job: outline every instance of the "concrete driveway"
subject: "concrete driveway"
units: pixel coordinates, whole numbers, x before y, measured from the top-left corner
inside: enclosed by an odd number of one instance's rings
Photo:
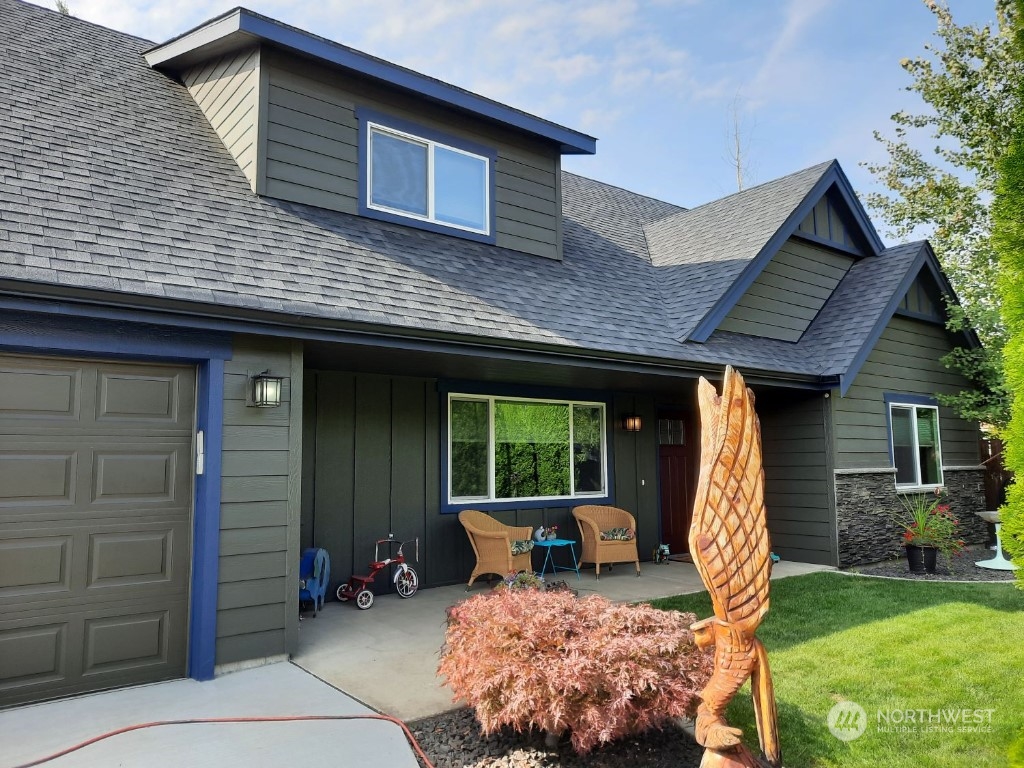
[[[376,713],[287,661],[227,674],[208,682],[180,680],[88,695],[0,712],[0,766],[8,768],[30,762],[105,733],[139,723],[179,719],[305,715],[366,716]],[[120,766],[143,768],[290,766],[334,765],[352,768],[374,765],[419,768],[400,726],[379,720],[356,719],[309,722],[269,722],[175,725],[138,730],[103,740],[45,764],[49,768],[94,768]]]

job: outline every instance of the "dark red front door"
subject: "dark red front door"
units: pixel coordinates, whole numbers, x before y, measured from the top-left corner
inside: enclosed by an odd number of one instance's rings
[[[659,474],[661,508],[662,542],[668,544],[672,555],[688,552],[687,540],[692,514],[692,496],[690,486],[691,470],[688,453],[686,423],[682,418],[663,417],[659,419]]]

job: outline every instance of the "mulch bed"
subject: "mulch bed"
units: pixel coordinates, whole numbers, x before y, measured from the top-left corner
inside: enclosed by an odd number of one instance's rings
[[[947,558],[939,553],[936,573],[910,573],[906,558],[901,558],[865,566],[855,566],[845,570],[864,575],[893,577],[927,581],[1013,581],[1015,572],[982,568],[975,565],[976,561],[991,559],[995,555],[995,551],[980,547],[970,547],[960,555]]]
[[[471,709],[464,708],[407,723],[415,737],[436,768],[621,768],[695,768],[699,766],[703,750],[687,732],[674,725],[610,743],[583,756],[577,755],[565,738],[556,749],[545,749],[543,732],[517,733],[510,728],[484,738]]]

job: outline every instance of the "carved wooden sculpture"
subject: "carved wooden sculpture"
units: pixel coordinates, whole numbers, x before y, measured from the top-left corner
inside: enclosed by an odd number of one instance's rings
[[[775,700],[766,651],[754,634],[769,608],[770,544],[766,524],[760,429],[754,409],[754,397],[738,372],[727,366],[720,398],[711,384],[702,377],[697,388],[701,420],[701,465],[689,538],[690,553],[712,598],[715,616],[692,625],[699,647],[715,646],[714,672],[702,694],[696,722],[696,738],[705,748],[701,768],[781,765]],[[752,692],[757,728],[764,759],[754,756],[741,740],[742,730],[729,726],[723,717],[727,705],[749,676],[752,680]]]

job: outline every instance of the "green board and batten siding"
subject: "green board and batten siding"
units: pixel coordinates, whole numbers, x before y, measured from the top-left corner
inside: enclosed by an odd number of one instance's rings
[[[302,509],[302,546],[326,547],[332,558],[331,590],[353,573],[366,573],[376,540],[393,532],[398,539],[420,538],[420,559],[417,569],[424,587],[465,582],[475,559],[457,514],[442,514],[441,430],[444,403],[435,379],[307,370],[305,389],[306,462]],[[614,483],[618,502],[637,515],[641,546],[649,551],[658,537],[657,452],[652,429],[638,435],[614,430]],[[496,511],[490,514],[506,523],[531,527],[554,523],[578,540],[570,504],[546,508]],[[628,412],[640,413],[654,424],[654,403],[651,397],[616,396],[609,420]],[[379,577],[374,588],[378,593],[391,587]]]
[[[831,399],[837,469],[883,468],[892,466],[889,451],[889,436],[884,398],[887,393],[932,396],[936,393],[953,393],[969,385],[959,374],[945,368],[939,359],[951,349],[950,337],[941,325],[896,316],[892,318],[844,398],[835,390]],[[979,461],[977,424],[959,419],[951,409],[940,407],[940,428],[943,464],[947,466],[976,466]]]
[[[759,336],[787,341],[797,341],[813,320],[853,262],[852,257],[830,251],[792,237],[768,263],[719,326],[719,330]]]
[[[254,47],[210,60],[183,73],[182,81],[247,178],[253,190],[257,192],[258,130],[260,95],[260,48]]]
[[[834,518],[829,443],[825,420],[828,400],[816,393],[802,397],[795,394],[783,402],[759,404],[758,410],[761,423],[765,480],[765,500],[768,513],[768,525],[774,551],[787,560],[835,565],[837,556],[833,522]]]
[[[216,664],[221,665],[256,658],[274,657],[295,650],[297,605],[298,527],[302,424],[302,356],[300,343],[236,336],[232,359],[225,364],[224,426],[222,464],[222,496],[216,654]],[[266,369],[285,378],[281,405],[276,408],[256,408],[245,406],[248,376]]]
[[[354,214],[358,212],[358,125],[354,110],[362,106],[497,149],[498,158],[495,170],[496,245],[549,258],[561,258],[560,157],[556,149],[497,129],[479,121],[414,99],[356,76],[345,77],[331,70],[304,63],[265,49],[262,64],[268,80],[266,103],[266,175],[261,194]]]

